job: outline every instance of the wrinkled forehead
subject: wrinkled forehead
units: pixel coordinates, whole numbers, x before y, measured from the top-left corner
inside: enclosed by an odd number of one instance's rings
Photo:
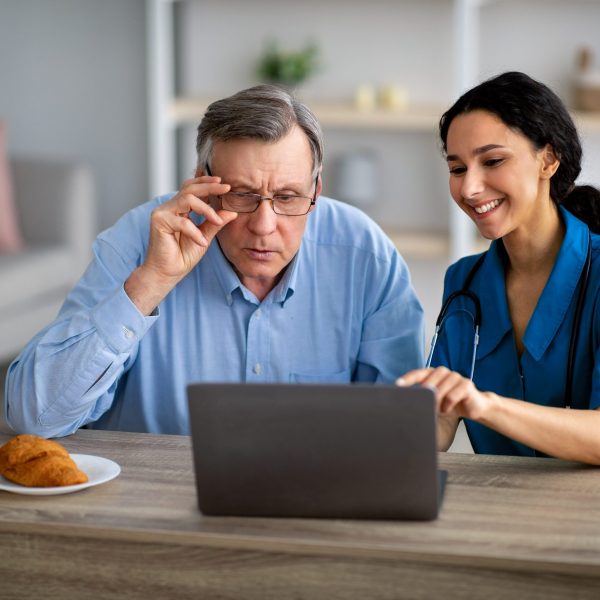
[[[313,158],[310,144],[306,135],[300,128],[294,127],[287,135],[274,142],[248,138],[241,138],[224,141],[214,141],[211,164],[211,171],[215,174],[226,178],[241,177],[245,179],[257,176],[261,178],[267,176],[272,179],[292,179],[301,182],[312,179],[313,163]]]

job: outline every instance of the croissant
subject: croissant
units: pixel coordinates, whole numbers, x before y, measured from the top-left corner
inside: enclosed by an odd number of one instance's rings
[[[15,436],[0,448],[0,475],[13,482],[21,485],[33,487],[47,487],[73,485],[88,482],[88,476],[79,469],[65,448],[57,442],[32,435],[24,434]]]

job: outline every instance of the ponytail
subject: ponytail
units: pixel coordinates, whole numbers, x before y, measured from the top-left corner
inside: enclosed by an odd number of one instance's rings
[[[575,186],[569,194],[564,199],[560,204],[563,206],[578,218],[587,224],[590,230],[595,233],[600,233],[600,190],[590,185],[583,185],[581,186]]]

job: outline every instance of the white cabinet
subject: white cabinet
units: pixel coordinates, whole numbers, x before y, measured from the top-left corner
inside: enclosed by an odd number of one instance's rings
[[[209,101],[252,84],[251,57],[257,57],[257,39],[270,27],[297,47],[311,34],[324,46],[330,61],[312,87],[308,86],[305,98],[325,128],[326,148],[371,143],[377,145],[387,162],[386,189],[380,210],[372,215],[394,236],[399,228],[393,221],[400,215],[409,225],[411,212],[429,202],[424,225],[410,235],[405,231],[397,239],[401,250],[421,254],[439,253],[452,260],[473,250],[476,239],[472,225],[448,199],[442,159],[435,155],[438,145],[436,132],[439,116],[454,98],[485,75],[512,69],[524,70],[555,87],[552,79],[535,61],[546,58],[550,68],[557,63],[551,52],[560,52],[552,38],[542,46],[535,37],[554,27],[573,28],[564,22],[569,6],[582,31],[583,43],[599,38],[588,22],[600,14],[597,2],[578,0],[566,6],[555,0],[375,0],[367,6],[357,0],[305,0],[301,2],[265,0],[147,0],[147,24],[150,190],[154,195],[176,188],[179,177],[177,132],[199,122]],[[352,89],[364,81],[383,81],[388,68],[396,82],[402,76],[414,97],[408,110],[360,112],[352,108]],[[576,116],[582,130],[598,137],[600,118]],[[513,22],[530,32],[530,38],[512,36]],[[176,74],[185,93],[184,97],[176,94]],[[175,12],[186,10],[186,18],[175,23]],[[563,51],[575,45],[563,36]],[[394,159],[388,157],[393,148],[402,145]],[[188,40],[182,46],[174,31]],[[553,21],[550,28],[543,20],[548,17]],[[510,53],[510,60],[502,61],[505,53]],[[527,15],[528,7],[537,14]]]

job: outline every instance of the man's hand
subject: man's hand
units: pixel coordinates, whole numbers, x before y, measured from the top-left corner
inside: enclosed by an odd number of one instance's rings
[[[151,217],[149,244],[144,263],[134,271],[125,283],[125,291],[143,314],[149,315],[160,302],[201,260],[218,231],[237,217],[237,213],[221,210],[217,212],[207,202],[208,196],[226,193],[231,187],[227,184],[221,183],[220,177],[203,176],[184,181],[180,190],[172,199],[156,208]],[[200,225],[196,225],[190,218],[192,211],[205,219]]]

